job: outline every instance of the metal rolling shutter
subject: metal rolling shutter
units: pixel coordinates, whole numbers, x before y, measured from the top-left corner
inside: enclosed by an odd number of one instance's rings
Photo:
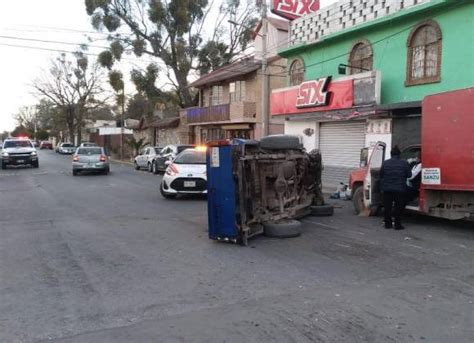
[[[360,122],[337,122],[321,123],[320,128],[320,149],[322,156],[324,168],[322,176],[323,188],[335,189],[341,182],[347,183],[351,170],[359,166],[360,158],[360,150],[365,146],[365,131],[366,123]]]

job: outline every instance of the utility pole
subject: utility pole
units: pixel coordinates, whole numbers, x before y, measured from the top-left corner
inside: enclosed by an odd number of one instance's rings
[[[269,79],[267,71],[267,39],[268,31],[267,8],[267,0],[261,1],[262,21],[262,35],[261,33],[262,41],[262,106],[262,110],[263,136],[267,136],[269,133]]]
[[[124,158],[124,122],[125,102],[125,82],[123,82],[122,85],[122,99],[121,122],[121,130],[120,149],[121,151],[120,156],[122,162]]]

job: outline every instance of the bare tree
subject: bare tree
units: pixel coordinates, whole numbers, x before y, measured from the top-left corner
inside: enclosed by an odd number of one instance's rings
[[[73,142],[75,132],[80,141],[83,127],[89,110],[97,107],[103,105],[106,100],[103,85],[105,77],[100,67],[97,63],[90,65],[86,56],[80,52],[75,54],[73,59],[63,54],[58,58],[51,61],[50,69],[34,82],[33,86],[37,94],[50,100],[58,109],[64,118],[68,131],[70,141]]]

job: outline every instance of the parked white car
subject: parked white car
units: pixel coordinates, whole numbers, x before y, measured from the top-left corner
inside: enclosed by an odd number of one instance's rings
[[[170,161],[160,184],[160,192],[165,199],[175,198],[179,194],[207,194],[206,156],[206,152],[204,148],[199,148],[195,149],[187,149],[178,154],[174,161]]]
[[[149,172],[152,172],[152,167],[156,158],[160,153],[162,149],[163,148],[157,147],[147,147],[141,151],[140,154],[135,157],[134,162],[135,169],[138,170],[142,168],[146,168]]]

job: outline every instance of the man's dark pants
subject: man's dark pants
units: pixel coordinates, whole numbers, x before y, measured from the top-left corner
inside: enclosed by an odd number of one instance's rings
[[[406,196],[404,192],[384,192],[383,196],[384,198],[384,221],[386,227],[392,227],[392,208],[394,203],[394,209],[393,214],[395,221],[395,228],[399,228],[402,227],[401,221],[401,217],[405,206],[405,196]]]

